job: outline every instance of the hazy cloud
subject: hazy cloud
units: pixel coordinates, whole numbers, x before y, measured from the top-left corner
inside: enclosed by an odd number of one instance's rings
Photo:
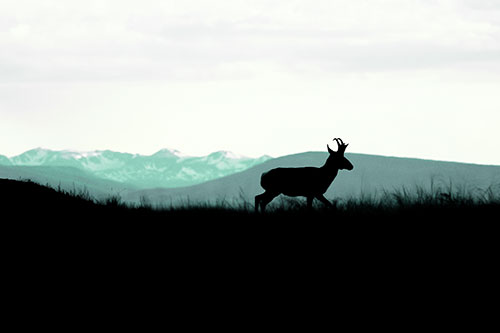
[[[1,81],[104,80],[166,80],[238,77],[252,74],[252,68],[274,68],[278,71],[295,72],[306,69],[318,74],[345,71],[355,72],[405,70],[459,66],[498,67],[500,47],[500,13],[497,1],[397,1],[212,1],[208,3],[197,1],[7,1],[0,4]]]

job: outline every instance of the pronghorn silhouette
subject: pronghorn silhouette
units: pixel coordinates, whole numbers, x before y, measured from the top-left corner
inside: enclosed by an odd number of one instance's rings
[[[322,167],[280,168],[276,168],[262,174],[261,179],[261,185],[265,190],[265,192],[255,197],[255,210],[257,213],[260,205],[261,211],[264,212],[266,207],[274,198],[280,194],[291,196],[305,196],[307,199],[307,208],[311,210],[314,197],[330,207],[334,206],[323,196],[337,175],[339,170],[353,170],[353,164],[343,156],[348,144],[344,144],[340,138],[334,138],[338,146],[337,152],[335,152],[327,145],[329,156],[325,163]]]

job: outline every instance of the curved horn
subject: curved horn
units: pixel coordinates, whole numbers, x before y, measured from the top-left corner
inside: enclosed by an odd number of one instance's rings
[[[338,146],[338,152],[344,153],[348,144],[343,144],[345,143],[341,140],[343,139],[338,138],[334,138],[333,141],[336,141]]]

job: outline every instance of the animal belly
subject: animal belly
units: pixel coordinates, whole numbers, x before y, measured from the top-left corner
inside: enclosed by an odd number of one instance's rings
[[[301,182],[303,183],[288,184],[286,184],[290,186],[283,186],[283,187],[281,192],[286,195],[289,196],[313,196],[319,194],[317,188],[312,184],[305,182]]]
[[[295,197],[298,196],[306,196],[308,195],[303,192],[294,191],[290,191],[286,190],[287,191],[283,191],[282,194],[289,196]]]

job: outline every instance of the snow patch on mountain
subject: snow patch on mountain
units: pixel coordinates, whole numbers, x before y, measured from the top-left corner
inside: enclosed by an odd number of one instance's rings
[[[100,151],[66,151],[68,150],[61,152],[68,158],[73,158],[78,160],[83,159],[85,159],[93,157],[98,157],[103,153]]]
[[[202,175],[201,175],[196,171],[193,169],[189,167],[182,167],[180,171],[177,173],[177,177],[178,179],[187,180],[198,180],[202,178]]]
[[[92,172],[115,169],[120,169],[127,165],[132,156],[131,154],[123,153],[119,153],[106,150],[107,151],[96,151],[93,153],[85,154],[85,156],[81,155],[78,160],[83,168],[87,170]]]
[[[163,167],[159,167],[159,166],[153,163],[148,163],[144,165],[144,170],[158,172],[165,172],[169,169],[168,168],[167,166]]]

